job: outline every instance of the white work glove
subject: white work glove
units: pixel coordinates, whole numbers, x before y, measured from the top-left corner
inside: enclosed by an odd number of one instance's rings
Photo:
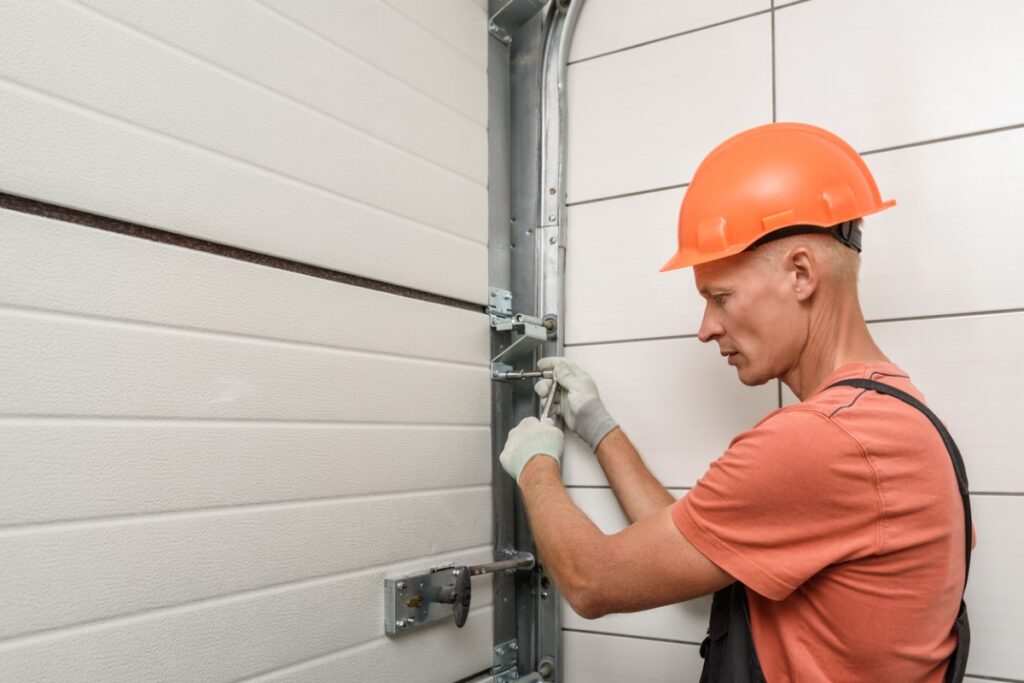
[[[537,455],[547,455],[560,464],[564,443],[564,433],[550,421],[541,421],[535,417],[526,417],[510,431],[504,447],[499,457],[502,466],[506,472],[518,481],[520,475],[528,462]]]
[[[599,395],[597,386],[593,379],[575,364],[563,357],[548,357],[541,359],[536,366],[542,370],[551,370],[554,380],[560,385],[560,395],[555,397],[554,410],[563,417],[567,426],[572,430],[594,451],[606,435],[619,425],[608,413]],[[543,398],[547,398],[553,380],[543,379],[536,383],[534,391]]]

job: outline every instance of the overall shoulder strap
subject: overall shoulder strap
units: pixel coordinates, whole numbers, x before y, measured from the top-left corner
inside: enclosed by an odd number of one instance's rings
[[[965,584],[970,565],[972,538],[972,518],[966,469],[959,450],[952,437],[937,416],[923,403],[913,396],[890,385],[873,380],[860,378],[853,378],[839,381],[826,388],[849,386],[871,390],[894,397],[914,407],[926,416],[939,433],[950,457],[957,481],[965,515],[965,557],[966,561]]]

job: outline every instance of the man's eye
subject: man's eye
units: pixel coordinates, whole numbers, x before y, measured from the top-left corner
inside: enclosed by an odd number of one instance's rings
[[[718,294],[713,296],[713,298],[717,305],[724,306],[725,301],[727,297],[725,294]]]

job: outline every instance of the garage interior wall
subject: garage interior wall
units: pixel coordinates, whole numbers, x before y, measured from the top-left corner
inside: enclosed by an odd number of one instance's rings
[[[383,578],[452,561],[486,561],[492,557],[489,330],[483,310],[487,291],[487,14],[483,0],[278,0],[244,2],[85,0],[78,2],[0,2],[0,396],[0,677],[7,681],[415,680],[448,683],[491,667],[493,626],[488,583],[479,583],[466,629],[448,623],[388,639],[383,628]],[[353,276],[371,279],[375,287],[355,286]]]
[[[1024,471],[1015,430],[1024,378],[1024,236],[1019,227],[1024,208],[1024,90],[1016,86],[1024,69],[1024,4],[1011,0],[932,2],[924,0],[810,0],[773,6],[766,0],[647,0],[627,4],[610,0],[587,0],[575,34],[568,76],[569,119],[566,353],[595,376],[606,402],[664,484],[682,496],[735,435],[784,402],[796,400],[776,384],[744,388],[712,346],[695,339],[704,304],[693,288],[692,271],[657,272],[675,249],[675,219],[686,185],[698,163],[716,144],[740,130],[772,121],[805,121],[833,130],[864,154],[885,198],[896,198],[897,207],[865,221],[861,297],[872,334],[889,357],[908,372],[955,436],[967,461],[978,538],[967,596],[973,631],[968,672],[978,680],[1024,681],[1024,591],[1017,575],[1024,560]],[[694,603],[588,621],[565,609],[564,640],[567,681],[695,681],[701,666],[696,647],[705,635],[709,599]],[[573,439],[566,456],[565,475],[575,500],[609,533],[626,524],[593,458]]]

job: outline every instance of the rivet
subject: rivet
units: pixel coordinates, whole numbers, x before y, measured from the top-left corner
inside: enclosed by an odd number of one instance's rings
[[[549,239],[549,244],[550,244],[554,245],[556,242],[556,237],[552,236]]]
[[[406,586],[405,582],[398,582],[397,584],[397,588],[400,590],[404,590],[406,587]]]
[[[549,193],[550,195],[554,195],[556,193],[556,189],[554,187],[550,187],[552,188],[549,188]]]
[[[551,221],[555,221],[556,219],[556,215],[553,214],[548,216],[548,220]]]

